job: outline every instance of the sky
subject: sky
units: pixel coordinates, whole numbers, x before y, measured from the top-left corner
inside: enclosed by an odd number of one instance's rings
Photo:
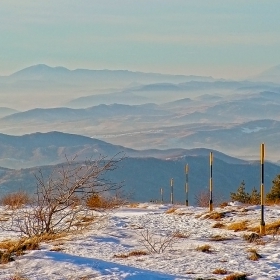
[[[276,0],[210,0],[89,0],[50,0],[46,1],[38,0],[0,0],[0,75],[7,75],[29,66],[42,63],[51,66],[62,66],[72,69],[82,68],[93,69],[125,69],[133,71],[153,72],[178,74],[212,76],[216,78],[228,78],[237,79],[253,76],[269,68],[280,64],[280,1]]]

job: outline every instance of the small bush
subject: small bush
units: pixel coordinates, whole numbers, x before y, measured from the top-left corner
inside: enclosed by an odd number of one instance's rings
[[[213,273],[214,274],[224,275],[228,273],[227,270],[219,268],[218,268],[214,270]]]
[[[17,209],[29,203],[30,202],[30,198],[27,193],[22,191],[17,191],[19,192],[9,193],[2,197],[1,201],[0,201],[3,206],[7,206],[11,209]]]
[[[200,251],[206,253],[211,253],[211,246],[207,244],[204,245],[200,246],[199,246],[195,249],[198,251]]]
[[[100,195],[96,194],[92,194],[94,195],[89,196],[86,201],[86,206],[91,209],[100,210],[107,210],[116,208],[123,204],[124,202],[123,200],[117,197],[104,197]]]

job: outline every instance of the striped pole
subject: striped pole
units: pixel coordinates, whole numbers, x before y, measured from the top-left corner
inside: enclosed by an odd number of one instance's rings
[[[187,163],[185,166],[186,181],[185,186],[186,200],[186,206],[188,206],[188,176],[189,168]]]
[[[162,205],[163,203],[163,188],[160,188],[161,200]]]
[[[173,186],[173,179],[172,177],[170,181],[171,191],[171,204],[174,204],[174,199]]]
[[[212,182],[212,170],[213,158],[213,154],[214,153],[210,152],[210,195],[209,206],[209,210],[210,212],[213,211],[213,198],[212,193],[213,189]]]
[[[260,157],[261,167],[261,184],[260,189],[261,187],[261,214],[260,229],[260,233],[261,235],[265,235],[265,229],[264,212],[264,152],[265,154],[264,150],[265,146],[263,142],[261,145]]]

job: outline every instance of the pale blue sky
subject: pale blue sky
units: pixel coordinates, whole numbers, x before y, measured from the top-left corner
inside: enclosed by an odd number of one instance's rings
[[[229,78],[240,78],[254,75],[270,67],[280,64],[280,0],[274,0],[168,0],[44,0],[0,0],[0,75],[6,75],[31,65],[43,63],[53,66],[64,66],[70,69],[82,68],[97,69],[126,69],[136,71],[202,75]]]

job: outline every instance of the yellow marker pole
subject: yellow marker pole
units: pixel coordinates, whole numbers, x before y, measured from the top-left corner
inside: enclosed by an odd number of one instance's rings
[[[171,204],[174,204],[174,200],[173,187],[173,179],[172,177],[170,181],[171,191]]]
[[[189,167],[187,163],[185,166],[186,181],[185,186],[186,200],[186,206],[188,206],[188,177]]]
[[[212,170],[213,158],[213,154],[214,153],[210,152],[210,195],[209,206],[209,210],[210,212],[213,211],[213,198],[212,194],[213,190],[212,181]]]
[[[261,145],[260,157],[261,167],[261,184],[260,188],[261,194],[261,214],[260,229],[260,233],[261,235],[265,235],[265,229],[264,212],[264,152],[265,154],[264,150],[265,146],[263,142]]]
[[[160,188],[161,200],[162,205],[163,203],[163,188]]]

